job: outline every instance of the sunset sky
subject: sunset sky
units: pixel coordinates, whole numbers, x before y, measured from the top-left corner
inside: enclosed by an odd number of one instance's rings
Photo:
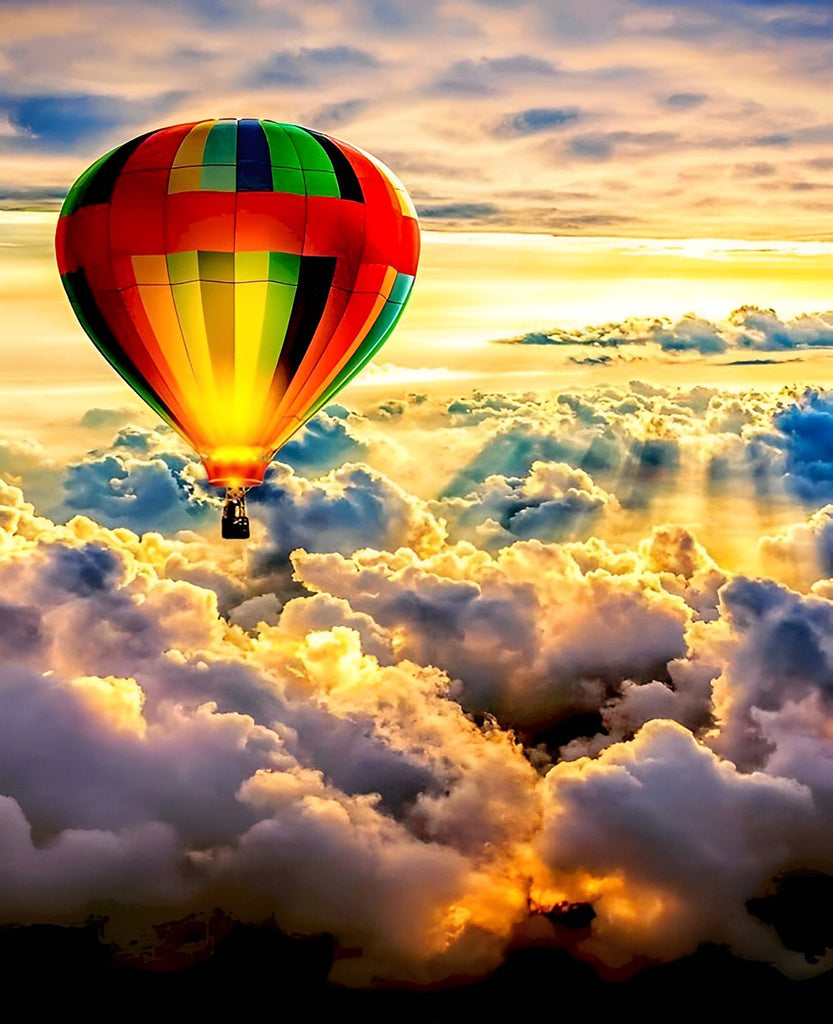
[[[221,908],[238,921],[274,920],[293,934],[333,934],[342,951],[331,977],[347,984],[430,984],[489,974],[512,948],[562,948],[609,979],[691,955],[708,943],[801,980],[833,967],[833,936],[819,916],[796,938],[778,916],[794,873],[809,879],[812,907],[833,873],[833,363],[833,11],[827,2],[569,0],[157,0],[0,1],[0,923],[81,923],[91,911],[108,916],[106,937],[133,966],[157,957],[153,925]],[[407,185],[420,217],[424,245],[413,297],[394,335],[368,368],[278,454],[263,486],[251,494],[252,541],[219,541],[220,499],[195,455],[114,373],[81,331],[59,282],[53,242],[59,207],[71,183],[99,155],[154,127],[221,116],[275,118],[343,137],[383,159]],[[558,919],[570,904],[592,906],[592,923],[576,930]]]

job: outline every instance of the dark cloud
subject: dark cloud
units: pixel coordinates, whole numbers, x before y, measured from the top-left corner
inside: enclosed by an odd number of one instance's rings
[[[123,526],[140,534],[150,530],[166,532],[199,527],[215,517],[219,507],[217,498],[212,499],[199,488],[190,475],[196,464],[194,459],[175,452],[160,452],[149,460],[137,459],[134,455],[108,454],[87,457],[84,461],[70,465],[66,471],[64,505],[67,512],[90,514],[103,524],[114,527]],[[141,433],[134,431],[129,437],[134,441],[133,450],[142,455]]]
[[[774,423],[782,436],[774,438],[774,443],[785,451],[786,458],[786,485],[803,500],[809,502],[823,501],[833,496],[833,398],[824,392],[808,389],[796,403],[776,415]]]
[[[229,26],[248,22],[256,16],[258,25],[262,31],[267,25],[271,29],[284,29],[298,27],[301,23],[289,5],[280,3],[256,4],[250,13],[233,0],[149,0],[150,4],[168,10],[179,7],[194,15],[202,24],[223,29]],[[118,6],[118,0],[108,0],[114,6]]]
[[[0,620],[4,624],[0,636],[0,649],[4,658],[25,659],[29,653],[39,651],[44,641],[41,614],[36,607],[14,604],[0,600]]]
[[[426,219],[473,220],[478,220],[484,218],[493,218],[500,213],[499,207],[489,203],[448,202],[439,204],[429,205],[417,204],[417,211],[420,217]]]
[[[313,589],[336,595],[403,638],[400,652],[418,663],[440,664],[461,682],[460,699],[467,710],[493,713],[501,722],[535,734],[561,720],[599,708],[611,688],[626,678],[648,681],[684,652],[683,633],[688,613],[679,597],[655,593],[634,575],[609,573],[595,565],[584,574],[568,552],[536,542],[517,543],[487,562],[481,552],[461,550],[455,571],[444,570],[442,555],[400,563],[397,555],[381,558],[360,552],[351,557],[295,553],[296,576]],[[471,566],[465,576],[458,572],[463,563]]]
[[[757,136],[749,140],[749,145],[781,147],[790,145],[793,140],[793,136],[785,133],[772,133],[767,135]]]
[[[22,186],[0,191],[0,208],[9,209],[59,210],[66,195],[66,189],[61,187],[30,187]]]
[[[495,133],[500,136],[525,136],[557,129],[580,119],[580,111],[576,108],[530,108],[505,117],[495,129]]]
[[[584,769],[565,764],[555,766],[546,779],[552,799],[547,802],[540,852],[555,872],[575,872],[598,881],[604,892],[608,878],[628,879],[635,902],[644,911],[654,893],[656,912],[640,947],[648,957],[673,950],[674,957],[694,949],[708,936],[737,950],[768,947],[774,955],[780,943],[748,913],[746,901],[780,869],[786,857],[806,855],[813,846],[814,818],[810,793],[789,779],[742,774],[696,742],[689,731],[674,723],[655,721],[644,727],[632,744],[612,746]],[[614,924],[616,915],[603,896],[594,906]],[[662,853],[672,843],[685,850],[685,856],[665,860]]]
[[[254,85],[278,85],[294,87],[316,84],[317,80],[322,76],[376,68],[380,63],[373,54],[363,49],[342,44],[319,48],[303,47],[296,50],[281,50],[247,72],[247,79]]]
[[[436,82],[434,88],[443,92],[466,94],[488,94],[496,90],[498,84],[503,86],[514,80],[522,80],[548,78],[558,74],[557,67],[549,61],[530,55],[518,54],[513,56],[494,58],[482,57],[478,60],[469,59],[457,61],[450,66]]]
[[[688,110],[700,106],[709,98],[706,94],[698,93],[682,92],[668,95],[662,100],[663,104],[674,109]]]
[[[325,128],[338,126],[351,121],[369,107],[369,101],[358,98],[354,98],[323,105],[315,110],[309,118],[309,123],[313,125],[320,125]]]
[[[347,421],[347,410],[332,404],[306,424],[280,451],[280,461],[290,466],[299,474],[309,476],[322,474],[336,468],[346,462],[362,461],[367,452],[367,447],[352,436]]]
[[[116,135],[132,131],[146,119],[166,112],[186,95],[179,89],[160,93],[147,99],[129,99],[118,95],[91,93],[67,94],[58,92],[25,94],[0,93],[0,113],[5,113],[13,127],[20,133],[18,137],[3,140],[5,147],[33,146],[40,150],[62,151],[91,145],[97,141],[103,146],[109,139],[113,145],[118,143]]]
[[[677,133],[668,131],[638,132],[627,130],[618,130],[609,132],[596,132],[577,135],[570,140],[568,145],[570,152],[577,156],[588,159],[606,159],[622,148],[639,152],[654,149],[663,149],[676,141],[679,137]]]
[[[69,148],[98,138],[110,132],[125,121],[125,102],[118,97],[103,95],[48,95],[11,96],[0,94],[0,110],[5,111],[12,125],[36,144],[57,148]]]

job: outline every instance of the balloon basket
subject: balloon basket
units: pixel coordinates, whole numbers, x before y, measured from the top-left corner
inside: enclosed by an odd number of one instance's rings
[[[242,487],[227,487],[221,522],[221,534],[223,539],[248,539],[250,535],[249,520],[246,511],[245,497],[246,489]]]

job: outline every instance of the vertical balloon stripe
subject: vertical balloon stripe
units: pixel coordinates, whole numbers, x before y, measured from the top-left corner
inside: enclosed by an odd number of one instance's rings
[[[172,168],[187,166],[201,166],[203,162],[203,156],[207,138],[215,123],[212,119],[195,124],[191,130],[181,143],[172,162]]]
[[[301,366],[280,396],[275,393],[273,401],[264,407],[262,419],[258,426],[257,435],[268,449],[276,429],[275,422],[281,418],[284,411],[292,406],[294,397],[303,386],[310,375],[314,373],[322,352],[333,337],[340,324],[349,305],[352,293],[344,289],[332,287],[329,292],[327,302],[313,340],[307,351]]]
[[[338,146],[325,136],[308,129],[304,130],[315,139],[328,155],[337,179],[340,198],[364,203],[364,197],[357,177],[348,159]]]
[[[383,293],[364,297],[366,302],[370,302],[369,309],[366,304],[356,309],[356,313],[368,310],[362,321],[357,318],[352,322],[348,333],[352,336],[347,347],[330,355],[329,350],[326,354],[317,379],[306,383],[293,402],[292,411],[297,413],[311,402],[353,356],[356,351],[364,344],[368,333],[386,305],[386,297]],[[359,297],[354,294],[354,299]]]
[[[300,170],[301,165],[299,160],[297,151],[283,125],[269,120],[261,120],[260,124],[264,131],[270,152],[270,162],[273,167],[293,168]]]
[[[270,150],[264,130],[257,120],[242,120],[238,123],[236,191],[240,192],[257,191],[272,191],[273,181]]]
[[[209,347],[203,311],[201,285],[197,279],[180,283],[172,283],[173,296],[179,321],[204,408],[214,410],[219,406],[219,399]]]
[[[266,312],[269,285],[267,281],[235,282],[234,311],[234,430],[228,439],[235,444],[245,443],[257,410],[253,400],[256,387],[260,353],[260,344]]]
[[[172,426],[176,426],[174,416],[120,346],[101,313],[88,285],[82,268],[62,276],[62,282],[78,319],[87,334],[104,357],[151,408]]]
[[[237,122],[233,120],[219,120],[214,123],[207,137],[203,154],[203,165],[210,165],[215,164],[222,165],[235,165],[237,160]]]
[[[338,326],[331,336],[330,345],[338,345],[340,350],[346,352],[341,362],[345,361],[356,346],[360,344],[366,332],[384,305],[385,297],[378,294],[352,293]],[[276,402],[276,410],[271,418],[269,432],[274,433],[279,422],[288,418],[297,421],[306,403],[313,399],[329,377],[325,376],[318,388],[307,376],[297,375],[283,390]],[[337,363],[332,372],[337,372],[340,363]]]
[[[260,438],[264,430],[263,421],[269,416],[272,405],[269,397],[273,387],[276,369],[278,365],[296,294],[296,286],[269,281],[267,285],[266,303],[263,323],[260,334],[255,388],[252,395],[251,405],[254,412],[253,423],[254,427],[253,436]],[[269,438],[266,437],[263,444],[264,450],[269,448]]]
[[[87,206],[110,201],[115,185],[128,159],[148,135],[143,135],[110,152],[102,162],[96,167],[95,171],[87,182],[79,202],[77,206]]]
[[[295,299],[281,354],[276,376],[287,383],[295,376],[324,311],[335,270],[336,257],[312,256],[301,256],[300,269]]]
[[[215,123],[207,137],[203,154],[203,165],[200,183],[200,189],[215,191],[235,192],[237,176],[237,121],[221,120]]]
[[[365,333],[378,315],[396,276],[396,272],[391,268],[386,268],[385,276],[378,281],[379,291],[371,292],[351,292],[340,311],[339,320],[328,325],[328,330],[321,333],[318,346],[311,346],[304,363],[294,375],[278,410],[280,414],[295,413],[323,389],[361,343]]]
[[[404,304],[387,302],[382,310],[376,323],[352,358],[309,409],[306,418],[310,418],[332,399],[332,397],[363,369],[381,347],[395,327],[404,309]]]
[[[137,286],[120,290],[117,294],[119,302],[107,308],[105,292],[98,295],[97,300],[105,314],[113,317],[114,331],[127,355],[147,380],[149,384],[183,426],[188,424],[189,416],[184,397],[178,388],[177,383],[155,336],[140,297]]]
[[[323,171],[334,173],[332,162],[327,153],[316,139],[303,128],[293,125],[282,125],[283,129],[289,138],[297,153],[299,165],[304,171]]]
[[[139,285],[138,294],[152,330],[169,370],[173,384],[182,396],[184,408],[190,412],[198,410],[200,405],[199,393],[193,371],[182,334],[172,291],[170,285]]]
[[[100,168],[117,150],[114,149],[101,157],[90,166],[77,180],[70,189],[62,205],[60,213],[61,218],[69,216],[82,206],[89,186]]]
[[[396,325],[409,295],[415,278],[411,275],[397,274],[390,292],[390,297],[380,311],[359,345],[355,346],[347,359],[343,361],[335,374],[330,374],[329,380],[323,390],[317,388],[319,397],[315,399],[306,398],[310,403],[309,416],[313,415],[324,405],[351,379],[358,373],[381,347]]]
[[[217,383],[219,400],[224,407],[231,408],[234,396],[234,284],[204,279],[201,283],[201,296],[210,356]]]
[[[260,123],[265,134],[269,150],[272,176],[272,188],[273,192],[306,195],[306,187],[297,152],[291,140],[281,125],[274,122],[262,121]]]

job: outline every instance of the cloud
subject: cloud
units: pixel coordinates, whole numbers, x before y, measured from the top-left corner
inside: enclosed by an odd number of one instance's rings
[[[600,514],[618,507],[616,499],[594,484],[588,474],[562,463],[548,463],[537,461],[532,464],[527,478],[509,478],[497,475],[490,476],[472,492],[462,497],[446,498],[434,503],[431,508],[438,516],[452,523],[454,536],[459,539],[470,539],[485,548],[495,550],[518,539],[538,538],[546,541],[560,539],[571,532],[590,529]]]
[[[499,207],[490,203],[443,203],[445,204],[429,205],[420,204],[416,207],[420,218],[429,220],[438,219],[447,219],[451,221],[479,220],[485,218],[493,218],[500,213]]]
[[[505,117],[495,129],[495,133],[500,136],[526,136],[557,129],[580,119],[580,111],[576,108],[554,108],[538,107],[523,110]]]
[[[358,70],[374,69],[380,63],[373,54],[359,47],[339,44],[327,47],[302,47],[296,50],[286,49],[277,52],[266,61],[254,67],[247,75],[252,83],[293,87],[315,84],[319,77]]]
[[[770,746],[756,719],[757,712],[777,712],[786,705],[817,697],[827,703],[830,695],[831,668],[827,651],[827,639],[833,629],[832,604],[820,597],[800,595],[773,581],[735,577],[720,592],[721,617],[717,622],[704,627],[695,648],[697,656],[718,666],[719,672],[715,680],[715,716],[719,727],[710,741],[714,748],[746,769],[765,765]]]
[[[672,722],[654,721],[645,726],[631,743],[611,746],[594,761],[584,760],[554,766],[546,780],[545,822],[538,849],[553,875],[553,889],[575,900],[594,895],[597,917],[591,938],[580,944],[585,953],[625,965],[634,955],[663,958],[692,952],[703,940],[724,942],[740,955],[789,961],[774,934],[747,911],[746,901],[759,892],[788,860],[812,848],[816,825],[810,791],[791,779],[741,773],[697,742],[685,728]],[[799,975],[803,972],[799,957],[794,954],[789,966]],[[665,853],[672,847],[680,853],[669,860]]]
[[[196,466],[194,459],[175,452],[162,452],[150,460],[138,459],[129,454],[110,454],[88,458],[69,467],[66,474],[64,507],[68,513],[93,513],[104,525],[125,527],[139,534],[153,529],[169,532],[202,526],[214,519],[218,513],[219,501],[204,494],[195,482],[194,473]],[[140,453],[143,443],[141,433],[135,432],[130,436],[133,452],[138,441]]]
[[[609,685],[615,688],[624,678],[650,680],[685,650],[683,635],[690,612],[682,599],[663,590],[649,574],[641,575],[634,565],[614,568],[616,561],[605,548],[594,548],[602,562],[583,567],[581,556],[572,549],[532,541],[517,543],[492,557],[464,542],[455,549],[419,559],[405,549],[392,555],[358,551],[350,560],[341,555],[298,552],[292,557],[296,576],[308,588],[342,597],[356,610],[366,613],[396,636],[398,653],[418,663],[440,665],[461,683],[460,698],[467,709],[493,713],[503,725],[521,727],[529,734],[540,733],[557,722],[602,706]]]
[[[833,577],[833,506],[825,505],[804,522],[792,524],[780,533],[762,537],[759,542],[759,548],[770,572],[777,572],[780,579],[786,577],[791,584],[807,587],[816,581]]]
[[[548,332],[534,331],[513,339],[506,339],[505,343],[532,345],[576,345],[613,346],[652,343],[669,352],[695,351],[705,355],[739,349],[758,351],[777,351],[833,346],[833,313],[829,312],[801,315],[783,322],[773,310],[750,306],[742,306],[732,312],[726,321],[714,323],[693,314],[687,314],[675,322],[666,317],[645,318],[631,317],[619,323],[610,323],[577,330],[556,329]]]
[[[270,469],[263,485],[252,493],[250,505],[253,512],[261,514],[267,531],[267,542],[252,555],[252,571],[265,572],[286,564],[290,553],[297,548],[313,551],[342,551],[347,553],[376,542],[393,549],[406,545],[417,550],[432,550],[443,541],[444,531],[425,505],[382,476],[360,465],[347,464],[316,481],[311,482],[295,476],[289,468],[278,464]]]
[[[310,630],[322,600],[289,605],[279,626],[265,626],[254,642],[218,619],[213,595],[191,584],[159,579],[152,563],[136,559],[135,539],[79,519],[65,529],[34,518],[11,489],[16,532],[3,535],[21,558],[0,559],[1,584],[25,588],[34,604],[7,609],[18,639],[0,674],[0,785],[5,850],[0,914],[7,920],[83,918],[91,901],[111,901],[113,935],[136,935],[160,901],[185,913],[211,909],[219,897],[230,914],[258,920],[274,911],[285,927],[311,934],[325,929],[363,950],[355,980],[380,972],[417,980],[495,965],[512,924],[526,913],[523,882],[510,875],[505,853],[537,822],[537,776],[509,734],[475,726],[449,696],[449,680],[440,672],[403,662],[385,667],[361,650],[358,633],[344,624]],[[340,605],[342,619],[372,632],[376,626]]]
[[[369,104],[368,100],[357,98],[352,98],[320,106],[311,114],[308,120],[310,124],[319,125],[325,129],[340,126],[353,120],[368,108]]]
[[[708,98],[707,94],[700,93],[681,92],[677,93],[673,93],[663,98],[662,102],[667,106],[674,109],[687,110],[695,108],[703,104]]]
[[[558,73],[555,65],[548,60],[531,55],[516,54],[503,57],[482,57],[478,60],[467,59],[455,61],[442,75],[434,85],[437,90],[454,94],[489,94],[497,91],[497,84],[527,79],[538,80],[550,78]]]
[[[781,411],[774,417],[774,423],[782,436],[773,438],[775,446],[783,449],[786,460],[785,484],[804,501],[815,502],[824,500],[833,493],[833,443],[829,429],[833,423],[833,406],[827,393],[808,388],[798,400]]]
[[[794,189],[794,174],[752,185],[732,178],[732,170],[749,147],[788,150],[802,166],[829,144],[829,120],[813,84],[824,64],[830,18],[819,8],[778,10],[718,2],[670,9],[597,0],[578,9],[531,0],[520,22],[504,3],[423,3],[417,12],[401,2],[361,0],[342,7],[260,3],[237,7],[222,0],[202,5],[186,0],[125,5],[81,0],[60,12],[45,4],[4,5],[2,33],[8,44],[0,84],[8,109],[0,114],[7,206],[29,201],[52,203],[79,173],[77,157],[89,162],[131,134],[227,111],[230,82],[241,112],[270,112],[288,121],[357,126],[361,145],[387,159],[400,153],[411,174],[406,184],[429,205],[496,203],[495,223],[503,228],[580,233],[621,223],[621,179],[608,171],[612,157],[629,162],[627,220],[635,235],[679,237],[717,231],[737,237],[761,236],[760,207],[770,210],[767,231],[814,238],[819,212],[810,196]],[[578,162],[599,207],[542,211],[539,195],[550,179],[553,160]],[[582,111],[582,120],[559,127],[527,113],[541,110]],[[504,145],[505,138],[530,139],[522,167]],[[773,72],[782,84],[777,96],[766,88]],[[739,58],[729,67],[723,58],[727,44]],[[717,68],[704,88],[702,68]],[[457,163],[450,178],[439,165]]]
[[[325,472],[335,468],[347,461],[361,461],[367,452],[367,447],[351,435],[347,410],[332,403],[305,425],[280,451],[280,460],[290,466],[298,473],[309,476]]]
[[[579,955],[615,968],[641,957],[672,959],[710,941],[798,976],[827,966],[808,962],[747,906],[796,864],[831,870],[827,845],[833,793],[827,774],[833,606],[823,581],[808,595],[724,569],[692,531],[672,522],[635,533],[643,508],[697,479],[716,489],[754,478],[776,484],[826,458],[809,423],[826,414],[825,394],[660,387],[636,382],[546,393],[401,396],[358,413],[336,405],[298,434],[290,465],[276,464],[250,504],[254,537],[247,548],[220,542],[201,477],[172,434],[99,413],[79,431],[119,432],[65,473],[76,508],[63,524],[41,516],[13,482],[43,466],[44,450],[18,439],[15,469],[0,486],[0,582],[4,630],[0,674],[0,811],[6,848],[0,893],[1,920],[84,921],[91,906],[108,902],[108,939],[152,943],[160,902],[168,919],[221,907],[241,920],[274,919],[299,935],[328,931],[361,955],[337,962],[340,979],[363,984],[375,976],[421,983],[492,970],[510,945],[551,926],[539,913],[561,902],[591,904],[596,917],[570,940]],[[450,480],[441,497],[418,497],[409,489],[429,436],[438,454],[430,478]],[[822,511],[806,528],[822,546],[828,517]],[[332,465],[359,448],[365,464]],[[148,487],[159,502],[155,514],[141,503]]]
[[[138,411],[128,406],[117,408],[92,408],[85,411],[80,421],[81,426],[91,429],[111,428],[120,427],[135,419]]]
[[[619,130],[608,132],[593,132],[574,135],[568,144],[569,151],[575,156],[590,160],[607,160],[620,150],[633,151],[660,151],[679,138],[677,133],[669,131],[636,132],[629,130]]]
[[[6,111],[13,125],[36,143],[58,147],[71,147],[102,135],[111,130],[123,121],[124,114],[119,97],[96,95],[47,95],[13,96],[0,96],[0,107]]]

